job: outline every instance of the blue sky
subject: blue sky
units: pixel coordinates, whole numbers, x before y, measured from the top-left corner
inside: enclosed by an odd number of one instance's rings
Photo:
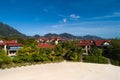
[[[58,33],[58,34],[66,32],[69,33],[79,36],[90,35],[94,35],[106,38],[111,38],[120,37],[120,0],[0,0],[0,22],[2,22],[10,25],[21,32],[27,35],[33,35],[37,34],[42,35],[49,33]]]

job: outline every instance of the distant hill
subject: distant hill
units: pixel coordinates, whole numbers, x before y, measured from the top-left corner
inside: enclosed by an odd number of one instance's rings
[[[49,34],[45,34],[44,37],[49,38],[53,36],[60,36],[58,34],[48,33]]]
[[[63,33],[58,36],[65,38],[74,39],[78,38],[78,37],[68,33]]]
[[[15,29],[8,25],[1,22],[0,23],[0,37],[26,37],[26,36]]]
[[[35,39],[42,37],[38,34],[35,34],[35,35],[31,37],[35,38],[37,38]]]
[[[59,36],[63,38],[76,39],[91,39],[89,40],[98,39],[103,39],[103,38],[96,36],[89,35],[83,36],[75,36],[71,34],[68,33],[56,34],[49,33],[43,36],[49,38],[53,36]]]
[[[87,36],[83,36],[82,39],[88,39],[92,40],[99,39],[104,39],[102,38],[97,36],[89,35],[85,35]]]
[[[8,25],[1,22],[0,23],[0,37],[6,37],[10,38],[8,37],[12,38],[10,37],[15,38],[24,38],[22,37],[27,38],[37,38],[41,37],[41,36],[37,34],[33,36],[27,36],[21,33],[15,29]],[[88,35],[84,36],[76,36],[68,33],[56,34],[49,33],[43,36],[49,38],[53,36],[59,36],[63,38],[76,39],[92,39],[90,40],[97,39],[103,39],[103,38],[95,36]]]

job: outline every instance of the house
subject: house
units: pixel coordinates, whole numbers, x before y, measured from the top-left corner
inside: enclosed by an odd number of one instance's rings
[[[50,41],[55,43],[57,45],[61,40],[62,42],[62,38],[59,36],[52,36],[50,39]]]
[[[3,40],[5,41],[1,40],[0,41],[0,47],[2,47],[4,49],[8,56],[16,56],[16,52],[22,47],[22,44],[20,44],[16,41],[18,40]]]
[[[59,36],[53,36],[49,39],[54,40],[61,40],[63,39]]]
[[[39,43],[51,43],[51,42],[56,44],[57,45],[60,41],[64,40],[59,36],[53,36],[49,38],[43,37],[38,38],[37,41]]]
[[[93,40],[94,45],[99,48],[103,48],[105,46],[109,46],[111,44],[109,44],[111,40]]]
[[[45,37],[41,37],[37,39],[37,42],[40,43],[48,43],[49,41],[49,39]]]
[[[83,49],[83,55],[88,55],[88,51],[89,51],[91,46],[95,46],[99,48],[103,49],[103,52],[107,53],[108,47],[110,44],[109,44],[111,40],[80,40],[80,41],[77,45],[77,46],[81,46]]]
[[[92,41],[90,40],[80,40],[80,41],[77,45],[77,46],[81,46],[83,49],[83,55],[88,55],[88,51],[89,51],[91,44],[92,46]]]

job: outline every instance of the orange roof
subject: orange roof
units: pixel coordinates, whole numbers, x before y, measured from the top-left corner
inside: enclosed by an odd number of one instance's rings
[[[7,45],[10,46],[22,46],[22,44],[17,43],[17,40],[7,40],[0,43],[1,46]]]
[[[22,46],[22,44],[14,43],[12,44],[8,44],[8,46]]]
[[[41,48],[53,48],[54,50],[55,46],[47,43],[40,43],[37,45]]]
[[[17,43],[17,40],[6,40],[8,41],[4,41],[2,42],[6,44]]]
[[[95,45],[98,46],[102,46],[104,42],[108,42],[108,43],[112,40],[94,40]]]
[[[5,45],[5,43],[0,43],[1,46]]]
[[[89,40],[81,40],[79,44],[77,45],[80,46],[86,46],[91,45],[91,41]]]

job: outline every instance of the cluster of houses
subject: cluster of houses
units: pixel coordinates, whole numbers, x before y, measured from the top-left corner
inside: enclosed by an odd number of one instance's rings
[[[56,44],[56,45],[63,41],[67,40],[68,39],[64,39],[59,36],[53,36],[49,38],[43,37],[38,38],[37,41],[39,44],[37,45],[41,48],[53,48],[54,50],[55,47],[56,46],[51,44],[51,43]]]
[[[83,52],[83,55],[88,55],[88,51],[89,51],[91,46],[95,46],[99,48],[103,49],[104,53],[105,51],[108,47],[110,45],[110,41],[112,40],[79,40],[78,44],[76,45],[82,47],[83,49],[82,48]],[[56,48],[54,47],[56,46],[49,43],[54,42],[56,45],[59,44],[59,43],[67,40],[68,41],[70,41],[70,39],[64,39],[59,36],[54,36],[50,38],[46,38],[44,37],[38,38],[38,40],[37,40],[39,44],[39,47],[44,48],[49,48],[47,47],[54,48]]]
[[[109,46],[109,44],[111,40],[79,40],[79,41],[77,45],[77,46],[81,46],[83,49],[84,54],[83,52],[83,54],[87,55],[89,50],[92,45],[97,46],[95,47],[102,48],[108,46]],[[16,52],[24,45],[18,43],[17,40],[0,40],[0,46],[3,50],[4,49],[8,56],[16,56]],[[56,46],[50,43],[53,43],[57,45],[58,44],[61,42],[68,40],[69,42],[69,39],[64,39],[59,36],[54,36],[50,38],[41,37],[37,39],[38,45],[40,48],[50,48],[55,49]]]

